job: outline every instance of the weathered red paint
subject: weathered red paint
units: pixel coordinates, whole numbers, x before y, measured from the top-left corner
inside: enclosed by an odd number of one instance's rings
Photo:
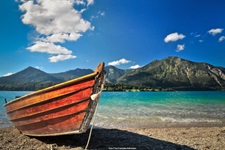
[[[9,119],[13,123],[15,127],[25,134],[35,136],[50,136],[68,134],[78,133],[85,132],[90,121],[88,119],[92,118],[94,109],[95,109],[97,103],[92,102],[91,95],[96,93],[100,91],[100,86],[104,85],[103,79],[105,75],[104,70],[104,63],[100,63],[100,65],[96,68],[95,72],[86,76],[53,86],[33,93],[22,97],[15,100],[5,105],[6,111],[8,115]]]

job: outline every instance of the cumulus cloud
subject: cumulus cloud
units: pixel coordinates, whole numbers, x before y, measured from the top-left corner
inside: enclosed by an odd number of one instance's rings
[[[39,34],[39,38],[37,38],[33,45],[26,49],[32,52],[42,52],[50,54],[57,54],[48,59],[52,62],[56,62],[62,60],[72,59],[77,57],[72,55],[72,51],[66,48],[59,45],[59,43],[63,43],[66,41],[75,41],[79,39],[82,35],[82,34],[88,30],[94,30],[94,26],[91,26],[91,23],[83,19],[81,14],[88,6],[93,4],[95,0],[65,0],[61,1],[55,0],[57,1],[49,0],[21,0],[22,5],[19,5],[19,9],[24,13],[21,18],[24,24],[32,25]],[[84,9],[81,11],[74,9],[74,5],[83,5]]]
[[[3,76],[3,77],[10,76],[14,74],[12,73],[8,73],[4,75]]]
[[[181,34],[179,34],[176,32],[174,33],[172,33],[166,36],[164,40],[166,43],[171,42],[172,42],[183,39],[184,37],[185,39],[185,35]]]
[[[221,28],[215,28],[217,29],[212,29],[208,31],[208,33],[214,36],[217,34],[222,33],[223,29]]]
[[[42,41],[51,42],[55,43],[56,42],[64,43],[65,41],[66,40],[71,41],[75,41],[79,39],[82,35],[79,33],[72,33],[68,34],[60,33],[55,33],[57,34],[52,34],[52,35],[45,37],[47,38],[42,39]]]
[[[130,69],[136,69],[142,67],[139,65],[133,65],[135,66],[131,66]]]
[[[75,0],[75,2],[74,0],[75,4],[80,5],[85,5],[85,4],[84,0]]]
[[[49,58],[50,62],[56,62],[70,59],[76,58],[77,57],[70,54],[66,55],[64,54],[60,54],[56,56],[53,56]]]
[[[176,52],[180,52],[180,51],[184,50],[185,46],[185,44],[180,45],[182,44],[178,44],[177,47]]]
[[[122,58],[122,59],[111,62],[108,63],[108,65],[117,66],[117,65],[126,64],[132,61],[127,60],[124,58]]]
[[[221,36],[219,39],[219,42],[223,42],[221,41],[225,40],[225,36]]]
[[[65,48],[59,45],[55,45],[54,43],[49,42],[37,41],[35,44],[27,48],[29,50],[32,52],[39,52],[51,54],[64,54],[69,55],[67,54],[72,54],[72,51]]]

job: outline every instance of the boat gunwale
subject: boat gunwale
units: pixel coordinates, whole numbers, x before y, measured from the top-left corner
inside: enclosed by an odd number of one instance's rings
[[[26,98],[40,94],[52,91],[58,89],[63,88],[68,85],[73,84],[75,84],[91,78],[94,78],[94,81],[95,79],[94,77],[99,74],[97,73],[99,72],[93,72],[93,73],[80,77],[70,80],[60,83],[57,84],[43,89],[36,91],[26,95],[22,96],[11,101],[5,104],[4,107],[6,107],[6,106],[14,103],[24,99],[25,98]]]

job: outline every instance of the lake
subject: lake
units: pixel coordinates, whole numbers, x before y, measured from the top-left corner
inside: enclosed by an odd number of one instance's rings
[[[99,127],[110,128],[138,128],[161,127],[175,127],[182,126],[180,127],[201,126],[225,126],[225,92],[215,91],[194,92],[188,91],[190,92],[102,92],[100,102],[98,109],[97,117],[95,123],[95,125]],[[26,91],[0,91],[0,127],[6,127],[11,126],[11,123],[9,122],[5,113],[4,104],[4,100],[5,98],[9,101],[13,100],[16,96],[21,96],[30,93]]]

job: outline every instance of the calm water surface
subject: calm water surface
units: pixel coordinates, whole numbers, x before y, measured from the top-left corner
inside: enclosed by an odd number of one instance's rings
[[[225,92],[103,92],[101,97],[96,120],[95,125],[99,127],[112,128],[122,127],[123,128],[130,128],[164,127],[189,126],[225,126]],[[6,116],[4,106],[4,97],[9,101],[15,98],[15,96],[22,96],[31,92],[26,92],[0,91],[0,127],[5,127],[11,125]]]

